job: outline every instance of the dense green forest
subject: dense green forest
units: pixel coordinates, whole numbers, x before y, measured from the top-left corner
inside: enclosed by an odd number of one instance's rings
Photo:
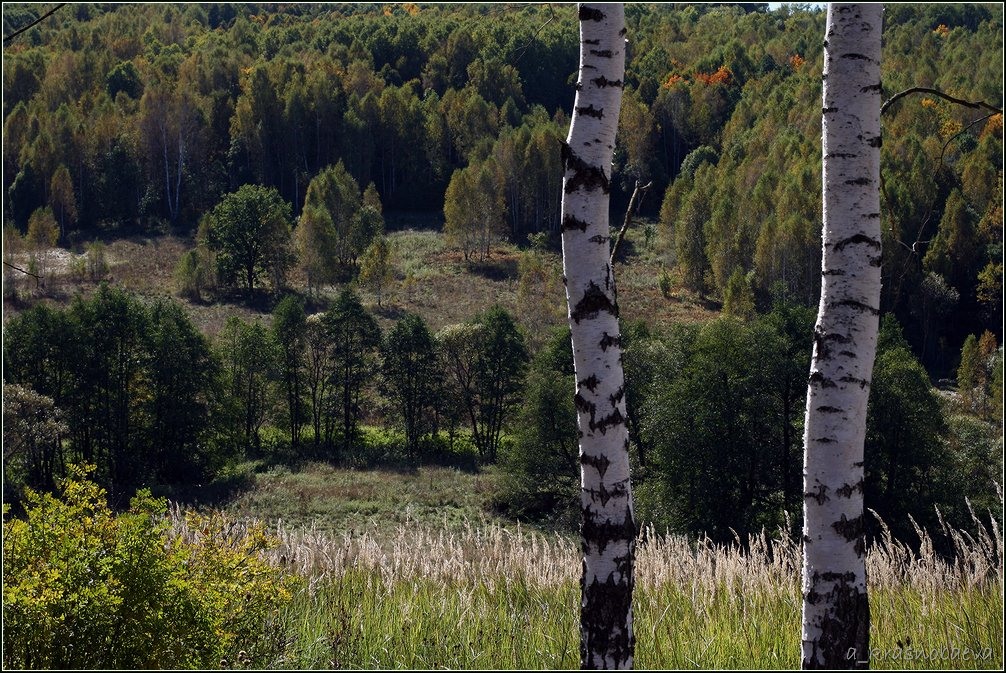
[[[195,242],[179,266],[180,293],[193,301],[252,303],[268,288],[264,320],[232,318],[213,340],[198,331],[177,300],[141,298],[111,286],[62,306],[5,294],[4,360],[5,446],[9,425],[22,450],[6,465],[5,502],[20,483],[50,489],[69,461],[94,461],[98,480],[121,506],[140,485],[209,480],[226,464],[247,456],[360,463],[454,459],[468,451],[478,465],[498,464],[507,477],[497,507],[520,517],[569,517],[576,494],[576,432],[568,333],[529,333],[518,314],[487,306],[464,322],[433,331],[421,317],[405,315],[384,335],[350,282],[380,285],[387,276],[384,232],[392,214],[423,214],[475,268],[503,239],[541,256],[557,249],[562,172],[559,149],[573,101],[578,46],[572,5],[77,5],[67,6],[4,46],[4,253],[55,245],[73,248],[98,237],[175,233]],[[823,12],[801,7],[628,5],[630,49],[614,170],[612,222],[620,222],[634,186],[652,182],[639,214],[657,220],[666,282],[722,306],[725,316],[702,325],[625,325],[629,417],[641,515],[664,527],[722,538],[799,520],[801,437],[813,315],[820,287],[820,116]],[[966,518],[965,495],[979,508],[999,509],[993,480],[1002,470],[1002,118],[931,96],[913,94],[891,105],[883,117],[884,332],[876,366],[867,447],[866,502],[902,534],[910,531],[908,516],[935,525],[935,503],[957,521]],[[1003,9],[999,5],[890,5],[885,13],[883,96],[917,85],[1002,107]],[[4,6],[5,35],[37,18],[40,5]],[[942,379],[958,389],[940,394],[931,384]]]

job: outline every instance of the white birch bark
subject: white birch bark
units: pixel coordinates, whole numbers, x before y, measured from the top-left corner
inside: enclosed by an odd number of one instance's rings
[[[579,4],[580,64],[572,125],[562,151],[565,169],[562,209],[563,262],[576,377],[576,403],[580,436],[583,573],[581,583],[581,668],[631,668],[633,660],[632,600],[635,529],[629,477],[628,440],[617,304],[609,254],[609,182],[623,86],[625,54],[624,7],[620,4]]]
[[[881,84],[880,79],[882,4],[829,4],[826,29],[823,98],[823,277],[806,409],[804,480],[804,545],[802,656],[804,669],[866,668],[869,657],[869,625],[864,544],[863,459],[867,407],[879,325],[881,245],[879,190]]]

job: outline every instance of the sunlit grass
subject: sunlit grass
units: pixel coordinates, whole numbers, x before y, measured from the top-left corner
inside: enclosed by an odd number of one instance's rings
[[[275,530],[280,543],[268,553],[273,561],[310,579],[281,616],[284,656],[270,663],[277,668],[440,668],[550,669],[578,667],[579,550],[575,539],[482,521],[447,528],[416,522],[401,524],[391,535],[349,531],[341,534],[281,525]],[[799,667],[800,609],[800,550],[796,541],[758,536],[744,548],[645,532],[638,545],[635,602],[636,666],[643,668],[795,668]],[[872,668],[1001,669],[1003,661],[1002,537],[998,529],[970,538],[957,531],[943,531],[955,546],[955,562],[938,557],[924,531],[919,552],[887,538],[869,551]]]

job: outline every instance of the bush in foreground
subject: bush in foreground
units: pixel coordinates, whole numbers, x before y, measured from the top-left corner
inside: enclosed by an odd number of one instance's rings
[[[187,535],[169,530],[165,502],[140,491],[127,512],[116,515],[107,507],[105,491],[85,478],[92,468],[72,468],[71,477],[60,484],[61,498],[28,491],[25,519],[13,518],[3,523],[4,668],[163,668],[218,667],[223,659],[265,664],[273,653],[262,650],[278,639],[262,636],[275,628],[275,616],[291,597],[291,583],[257,555],[269,542],[261,528],[242,529],[237,536],[220,516],[186,515]]]

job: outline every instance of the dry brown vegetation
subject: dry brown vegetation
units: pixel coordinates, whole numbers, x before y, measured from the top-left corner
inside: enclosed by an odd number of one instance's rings
[[[532,333],[565,323],[565,300],[561,283],[561,256],[552,250],[543,254],[551,282],[531,286],[532,301],[526,306],[518,305],[519,263],[523,251],[507,243],[494,245],[487,263],[479,265],[466,264],[460,251],[448,247],[441,232],[407,229],[388,234],[393,250],[394,282],[385,290],[380,308],[374,294],[361,286],[358,290],[384,330],[406,312],[419,313],[434,331],[446,325],[461,322],[496,303],[524,315],[521,320]],[[181,256],[195,245],[191,238],[165,234],[103,240],[109,270],[94,279],[73,269],[86,256],[83,245],[74,250],[55,248],[49,251],[49,271],[42,287],[36,289],[34,279],[12,271],[5,275],[14,281],[19,299],[12,302],[5,292],[4,319],[40,301],[66,306],[77,293],[88,297],[102,281],[117,285],[147,297],[172,296],[182,303],[199,330],[212,337],[218,333],[232,314],[247,320],[267,319],[271,301],[259,299],[248,303],[238,294],[195,302],[177,295],[173,272]],[[681,289],[679,282],[667,298],[660,293],[657,280],[668,253],[660,235],[650,246],[643,246],[641,228],[629,230],[626,258],[616,266],[621,312],[626,320],[642,320],[653,326],[708,320],[716,315],[716,307]],[[289,279],[291,288],[303,292],[304,279],[295,271]],[[324,288],[320,305],[337,294],[339,286]],[[14,261],[26,265],[27,253],[20,253]]]

